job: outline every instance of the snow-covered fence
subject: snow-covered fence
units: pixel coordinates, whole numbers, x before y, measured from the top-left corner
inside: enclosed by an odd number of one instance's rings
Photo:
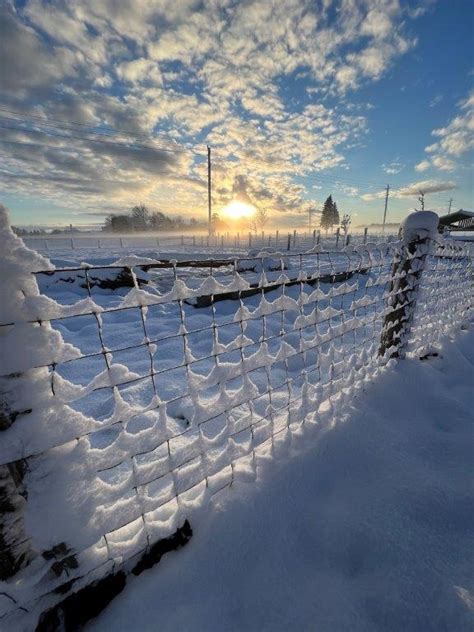
[[[253,480],[261,463],[282,455],[293,442],[303,441],[350,400],[366,381],[375,377],[402,340],[405,353],[423,355],[467,318],[472,305],[472,264],[464,249],[449,241],[435,242],[432,232],[408,222],[402,242],[354,245],[338,253],[322,252],[319,246],[304,254],[274,253],[214,262],[165,262],[128,256],[111,266],[54,269],[47,260],[27,249],[10,231],[3,211],[0,228],[2,266],[0,327],[2,412],[0,462],[4,497],[11,500],[11,510],[3,521],[0,544],[7,563],[0,587],[0,606],[7,626],[21,614],[30,621],[68,595],[120,568],[134,568],[155,544],[174,533],[216,494],[237,480]],[[397,333],[380,353],[381,340],[392,327]],[[405,310],[403,332],[393,314]]]

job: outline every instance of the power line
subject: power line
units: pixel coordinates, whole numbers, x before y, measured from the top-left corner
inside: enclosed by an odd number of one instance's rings
[[[0,123],[0,129],[2,129],[49,136],[65,139],[65,140],[74,139],[86,142],[90,142],[97,143],[130,149],[146,149],[158,153],[164,151],[174,153],[172,150],[161,149],[141,144],[133,143],[129,144],[84,137],[72,135],[57,134],[50,131],[26,129],[21,127],[9,126],[5,126]]]
[[[298,174],[299,177],[304,178],[316,183],[319,181],[333,182],[335,184],[345,184],[351,186],[370,186],[379,187],[383,188],[384,186],[381,182],[369,181],[364,180],[360,180],[353,178],[342,176],[342,177],[327,175],[316,176],[312,175],[306,175]]]
[[[149,146],[153,149],[158,149],[162,151],[173,153],[194,153],[198,155],[192,148],[176,147]],[[48,129],[63,131],[70,131],[79,132],[76,129],[64,126],[63,127],[52,125],[53,124],[42,123],[41,126]],[[34,121],[29,121],[25,119],[21,119],[0,115],[1,118],[29,125],[38,126]],[[114,135],[97,130],[84,131],[85,134],[95,135],[113,139]],[[42,130],[31,130],[28,128],[20,128],[24,131],[35,131],[37,132],[42,131],[46,134],[49,132]],[[148,139],[150,142],[154,142],[153,139]],[[143,146],[148,146],[142,142]],[[124,137],[129,136],[125,134]]]
[[[67,135],[61,135],[47,130],[49,129],[63,131],[70,131],[57,128],[51,125],[44,125],[42,126],[48,129],[33,129],[25,127],[7,126],[0,125],[4,129],[11,129],[17,131],[29,132],[38,134],[42,133],[46,135],[55,136],[65,138],[74,138],[80,140],[95,142],[100,142],[95,139],[92,139],[82,135],[80,136],[76,136],[71,134]],[[147,145],[143,143],[138,144],[134,141],[134,145],[158,151],[161,151],[169,153],[192,153],[196,155],[200,155],[199,153],[191,149],[179,148],[169,148],[158,146]],[[113,138],[113,136],[108,134],[103,134],[99,131],[95,132],[92,131],[85,134],[104,136],[108,138]],[[117,141],[101,141],[110,144],[114,143],[128,146],[132,143],[127,143],[125,139],[123,143],[117,143]],[[1,118],[12,120],[27,124],[36,125],[32,122],[20,121],[0,115]]]
[[[104,133],[107,131],[129,137],[155,142],[153,138],[148,135],[143,135],[124,131],[116,128],[108,127],[102,133],[89,125],[72,121],[67,121],[50,117],[43,117],[31,114],[26,115],[17,111],[4,108],[0,108],[0,112],[5,112],[16,116],[30,123],[34,120],[47,124],[50,120],[53,123],[58,123],[62,125],[69,126],[69,129],[74,129],[70,126],[77,126],[89,130],[89,133],[94,133],[104,135],[114,135]],[[169,142],[176,143],[175,139],[171,139],[163,134],[155,133],[156,136],[168,140]],[[193,151],[191,148],[177,147],[178,150],[187,151]],[[10,119],[14,121],[19,119]],[[4,116],[2,118],[10,118]],[[56,127],[60,127],[57,124]]]

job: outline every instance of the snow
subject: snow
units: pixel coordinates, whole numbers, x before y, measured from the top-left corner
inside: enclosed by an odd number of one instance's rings
[[[157,253],[130,254],[120,260],[88,255],[86,267],[64,262],[70,269],[52,270],[50,262],[26,249],[9,229],[5,212],[1,221],[9,276],[1,279],[11,325],[0,330],[0,348],[6,354],[2,372],[19,373],[4,379],[13,411],[25,411],[1,437],[0,464],[27,457],[34,464],[27,476],[29,496],[25,518],[27,530],[38,552],[64,542],[78,554],[79,575],[93,568],[99,577],[112,561],[118,568],[147,541],[169,536],[183,519],[202,511],[215,491],[239,480],[253,480],[257,475],[256,465],[283,458],[287,450],[331,422],[369,381],[385,374],[378,352],[393,255],[399,243],[359,245],[337,253],[291,254],[263,253],[261,259],[231,259],[224,267],[171,267],[144,271],[139,267],[157,261]],[[435,348],[440,337],[458,329],[472,304],[465,258],[444,260],[431,257],[420,307],[423,319],[415,322],[411,354]],[[29,606],[33,599],[49,594],[64,578],[50,579],[50,562],[37,558],[34,573],[0,589]],[[355,273],[346,281],[311,283],[311,277],[348,271]],[[195,308],[198,297],[225,294],[225,299]],[[125,286],[103,284],[104,279],[115,281],[125,265],[128,273]],[[262,287],[259,293],[229,298],[227,293]],[[45,597],[36,608],[44,607],[50,597]],[[76,251],[79,262],[85,253]]]
[[[438,215],[432,211],[415,211],[406,217],[401,224],[401,235],[406,244],[416,238],[424,239],[425,238],[435,239],[437,235],[437,231],[439,220]]]
[[[472,441],[474,398],[474,330],[461,332],[455,344],[447,340],[439,357],[423,362],[411,358],[386,368],[382,377],[366,387],[338,419],[330,419],[324,428],[315,428],[311,440],[291,449],[291,458],[259,466],[256,484],[234,483],[230,491],[213,501],[212,510],[194,515],[192,522],[194,534],[186,548],[165,556],[158,566],[129,581],[125,590],[87,629],[91,632],[137,630],[183,631],[302,630],[368,632],[414,632],[433,630],[471,631],[474,619],[472,574],[474,498],[469,473],[473,466]]]

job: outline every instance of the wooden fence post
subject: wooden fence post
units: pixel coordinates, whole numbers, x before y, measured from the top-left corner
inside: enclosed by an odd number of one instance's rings
[[[367,242],[368,227],[365,227],[364,230],[363,243],[366,244]]]
[[[411,214],[402,222],[399,231],[402,243],[392,265],[391,278],[387,308],[382,331],[378,355],[390,358],[400,358],[404,357],[416,304],[419,287],[426,258],[429,252],[431,241],[436,235],[439,219],[435,212],[429,211],[418,211]]]

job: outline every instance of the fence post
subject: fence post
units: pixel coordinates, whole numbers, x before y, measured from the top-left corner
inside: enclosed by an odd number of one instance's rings
[[[250,248],[252,245],[252,236],[251,232],[249,232],[248,237],[248,247]]]
[[[345,245],[348,246],[350,242],[351,238],[351,235],[349,234],[346,235]]]
[[[317,238],[316,242],[319,246],[320,242],[321,232],[319,229],[317,232]]]
[[[296,247],[296,244],[297,232],[295,229],[293,232],[293,246]]]
[[[366,244],[367,242],[368,227],[365,227],[364,230],[363,243]]]
[[[279,237],[279,230],[276,230],[275,237],[275,243],[276,247],[278,247]]]
[[[336,231],[336,242],[335,247],[337,251],[340,235],[340,228],[338,227]]]
[[[313,245],[315,244],[316,240],[316,229],[314,229],[313,232]]]
[[[290,251],[291,247],[291,235],[292,234],[288,233],[287,250],[288,251]]]
[[[431,240],[436,236],[439,218],[436,213],[429,211],[418,211],[409,215],[400,225],[399,234],[402,243],[392,264],[391,279],[387,304],[387,310],[383,325],[378,355],[384,357],[387,353],[389,358],[399,358],[404,357],[414,313],[422,274],[427,256],[429,252]]]

